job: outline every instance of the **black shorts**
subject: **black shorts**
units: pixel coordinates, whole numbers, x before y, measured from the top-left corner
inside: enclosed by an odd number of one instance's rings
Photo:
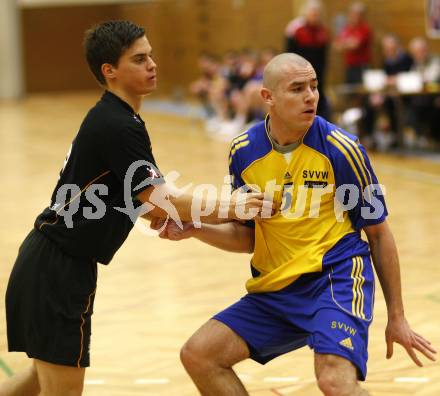
[[[6,294],[6,310],[8,347],[9,351],[27,352],[27,356],[51,363],[77,367],[89,367],[89,352],[91,329],[91,319],[96,288],[97,274],[97,263],[91,260],[74,258],[64,253],[41,232],[33,229],[21,245],[17,259],[11,273]]]

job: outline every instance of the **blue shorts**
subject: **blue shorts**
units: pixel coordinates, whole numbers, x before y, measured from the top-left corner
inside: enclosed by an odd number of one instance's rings
[[[236,303],[214,316],[215,319],[225,324],[245,340],[249,348],[252,359],[263,364],[278,356],[307,345],[317,353],[338,355],[351,361],[358,369],[358,379],[365,380],[367,370],[366,365],[368,357],[368,328],[371,323],[374,301],[374,274],[369,256],[357,256],[330,266],[319,273],[305,274],[284,289],[274,292],[248,294]]]

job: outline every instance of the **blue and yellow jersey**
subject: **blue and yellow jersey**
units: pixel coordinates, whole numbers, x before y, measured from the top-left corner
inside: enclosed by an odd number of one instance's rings
[[[251,263],[253,277],[245,284],[249,292],[265,292],[279,290],[292,283],[302,274],[322,271],[324,267],[355,256],[369,255],[368,244],[361,239],[360,231],[363,227],[384,222],[387,212],[384,199],[364,148],[357,142],[357,137],[347,133],[336,126],[317,116],[299,145],[289,156],[276,150],[268,132],[268,118],[234,139],[231,146],[229,160],[233,189],[252,185],[272,195],[279,209],[273,218],[255,221],[255,248]]]

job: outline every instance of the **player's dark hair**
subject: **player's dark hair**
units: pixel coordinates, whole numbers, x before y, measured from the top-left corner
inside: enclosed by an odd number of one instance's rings
[[[84,41],[85,56],[90,69],[99,83],[106,85],[106,81],[101,71],[101,67],[105,62],[117,67],[120,58],[123,53],[127,49],[138,39],[144,36],[145,32],[144,28],[140,27],[129,21],[116,20],[114,21],[108,21],[94,26],[85,32]]]

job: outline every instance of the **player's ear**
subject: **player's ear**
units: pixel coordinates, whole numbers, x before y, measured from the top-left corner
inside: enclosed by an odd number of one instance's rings
[[[108,63],[104,63],[101,67],[101,71],[105,79],[111,80],[115,78],[115,76],[116,68],[112,65]]]
[[[272,91],[267,88],[263,87],[264,88],[261,88],[260,94],[263,100],[267,105],[272,106],[273,104],[273,96]]]

